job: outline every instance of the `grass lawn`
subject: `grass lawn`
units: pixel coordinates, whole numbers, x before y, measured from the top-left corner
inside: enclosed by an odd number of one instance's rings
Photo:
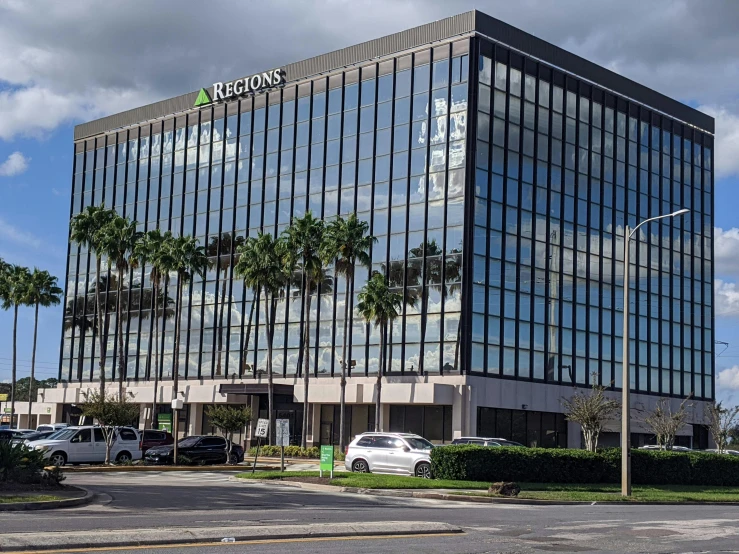
[[[65,497],[56,496],[52,495],[19,495],[17,496],[0,496],[0,504],[20,503],[27,502],[37,502],[46,501],[63,500]]]
[[[632,497],[627,500],[620,495],[620,484],[563,484],[541,483],[519,483],[522,489],[518,498],[527,499],[578,501],[661,501],[684,502],[739,502],[739,487],[662,486],[634,486]],[[450,489],[453,494],[487,496],[488,482],[425,479],[405,476],[340,472],[334,474],[334,479],[320,481],[335,486],[352,487],[372,489]],[[254,474],[250,473],[241,473],[236,476],[245,479],[258,479],[318,482],[319,471],[292,472],[266,471],[259,471]]]
[[[376,489],[438,489],[442,488],[455,489],[476,489],[487,490],[490,484],[481,482],[425,479],[407,476],[372,474],[364,474],[344,472],[335,472],[333,481],[326,479],[326,484],[337,486]],[[292,481],[299,481],[303,478],[308,478],[312,481],[319,476],[319,471],[291,471],[282,473],[278,471],[258,471],[253,474],[249,472],[238,474],[237,477],[247,479],[282,479],[286,478]]]

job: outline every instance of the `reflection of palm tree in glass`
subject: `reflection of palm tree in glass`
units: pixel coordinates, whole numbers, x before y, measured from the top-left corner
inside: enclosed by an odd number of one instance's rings
[[[78,349],[77,380],[81,382],[82,378],[84,359],[84,347],[86,335],[90,330],[94,335],[97,331],[95,316],[95,308],[94,303],[89,303],[85,304],[85,296],[78,296],[76,299],[68,301],[64,314],[64,330],[67,331],[75,328],[80,331],[76,333]]]
[[[421,338],[425,337],[426,323],[431,290],[437,291],[444,300],[449,294],[459,291],[461,287],[461,265],[456,256],[448,256],[444,263],[443,251],[435,239],[421,243],[418,247],[409,249],[409,258],[415,258],[422,260],[425,253],[425,277],[426,287],[422,287],[422,299]],[[424,283],[422,266],[418,266],[408,263],[408,288],[420,286]],[[412,306],[416,305],[418,298],[418,289],[414,288],[411,292],[406,293],[406,303]],[[458,326],[455,353],[455,367],[457,367],[459,344],[459,328]]]
[[[206,252],[210,260],[217,259],[217,263],[215,263],[216,277],[216,281],[221,289],[221,293],[220,302],[216,302],[216,309],[218,313],[217,358],[215,375],[221,375],[222,371],[223,331],[223,321],[225,309],[226,283],[221,283],[220,278],[221,270],[227,278],[229,269],[232,265],[232,256],[240,245],[244,243],[244,238],[241,236],[233,237],[232,233],[226,232],[219,236],[212,237],[207,247]]]

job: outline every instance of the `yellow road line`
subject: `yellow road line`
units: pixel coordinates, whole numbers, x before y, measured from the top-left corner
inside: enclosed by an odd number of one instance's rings
[[[422,538],[459,536],[465,534],[461,532],[444,533],[411,534],[399,535],[378,535],[335,537],[317,537],[282,539],[264,539],[242,540],[228,543],[220,542],[183,543],[179,544],[162,544],[84,548],[44,550],[4,551],[4,554],[28,554],[73,553],[102,552],[151,549],[208,547],[219,546],[243,546],[265,544],[296,543],[301,543],[331,541],[360,540],[398,539],[407,538]]]

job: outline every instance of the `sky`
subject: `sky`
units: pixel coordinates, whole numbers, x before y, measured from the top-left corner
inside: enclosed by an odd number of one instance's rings
[[[716,117],[715,200],[716,339],[729,344],[716,346],[718,399],[739,404],[739,203],[739,27],[739,3],[735,0],[557,0],[479,0],[272,0],[265,2],[178,0],[131,0],[110,2],[37,0],[0,0],[0,149],[0,257],[11,263],[47,269],[64,282],[70,199],[74,125],[209,86],[213,82],[231,80],[457,14],[475,8]],[[38,378],[57,376],[62,309],[44,309],[40,315],[37,372]],[[30,368],[33,310],[24,308],[19,315],[18,377],[27,376]],[[12,313],[0,313],[0,382],[10,376]]]

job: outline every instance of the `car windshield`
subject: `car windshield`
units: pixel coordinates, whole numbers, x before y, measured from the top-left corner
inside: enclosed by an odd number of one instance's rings
[[[66,440],[72,437],[78,431],[75,429],[66,429],[55,432],[46,439],[53,440]]]
[[[430,450],[433,448],[433,444],[426,440],[427,439],[412,437],[405,437],[406,442],[409,444],[412,449],[419,450]]]
[[[523,444],[513,441],[501,440],[497,441],[495,442],[497,442],[502,446],[513,447],[517,447],[524,446]]]
[[[178,443],[179,448],[180,447],[190,447],[194,446],[198,443],[199,439],[199,437],[189,437],[187,438],[181,439]]]

